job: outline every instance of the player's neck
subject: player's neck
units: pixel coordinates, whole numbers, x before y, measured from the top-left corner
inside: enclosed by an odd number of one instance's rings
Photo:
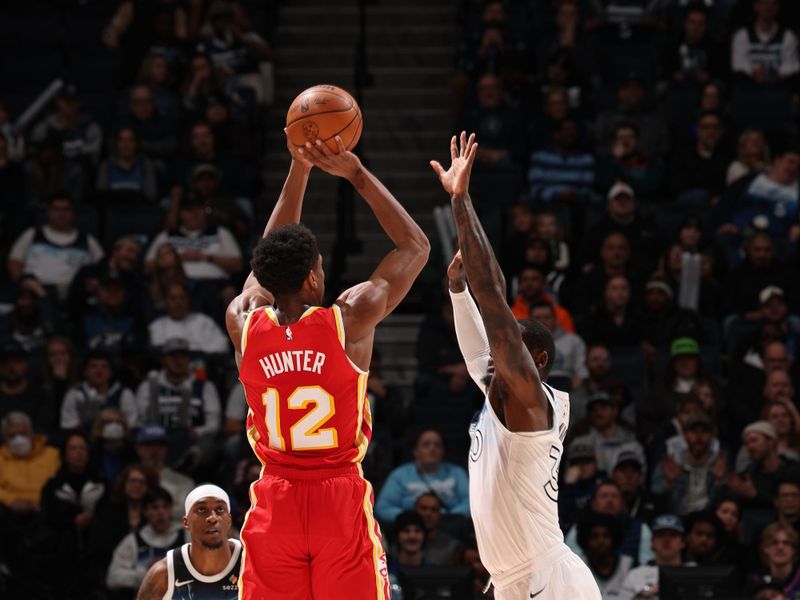
[[[281,324],[290,324],[298,321],[305,312],[309,308],[309,304],[303,298],[297,297],[282,297],[276,299],[276,305],[275,312]]]
[[[192,542],[189,549],[190,560],[195,570],[204,575],[213,575],[221,572],[229,564],[232,554],[232,543],[227,540],[218,548],[214,549],[207,548],[199,543]]]

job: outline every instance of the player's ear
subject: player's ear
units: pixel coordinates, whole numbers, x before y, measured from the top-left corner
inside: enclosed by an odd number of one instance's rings
[[[187,530],[189,529],[189,525],[188,518],[189,517],[185,516],[183,517],[182,518],[182,522],[183,528]]]
[[[536,353],[534,357],[534,362],[537,370],[541,371],[548,365],[549,355],[547,351],[541,351]]]

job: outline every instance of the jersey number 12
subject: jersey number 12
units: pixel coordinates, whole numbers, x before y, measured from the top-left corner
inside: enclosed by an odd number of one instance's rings
[[[320,386],[302,386],[295,389],[286,400],[286,407],[290,410],[307,410],[311,404],[311,409],[290,428],[290,450],[301,451],[329,449],[338,447],[338,436],[335,428],[321,428],[335,413],[334,397]],[[269,434],[268,447],[282,451],[287,451],[286,442],[281,433],[280,419],[281,409],[278,390],[270,387],[261,397],[266,409],[266,423]]]

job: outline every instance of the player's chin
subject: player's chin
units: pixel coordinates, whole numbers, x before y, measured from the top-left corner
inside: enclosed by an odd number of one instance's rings
[[[215,548],[221,546],[224,539],[223,535],[221,530],[217,529],[209,529],[204,531],[200,539],[201,543],[205,546],[209,548]]]

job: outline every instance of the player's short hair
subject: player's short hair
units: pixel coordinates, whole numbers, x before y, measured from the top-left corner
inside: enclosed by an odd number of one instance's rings
[[[525,345],[531,353],[544,351],[548,354],[547,362],[540,372],[540,376],[543,380],[548,376],[555,357],[555,347],[553,335],[548,328],[541,323],[537,321],[529,319],[519,319],[518,323],[522,334],[522,338]]]
[[[145,508],[154,503],[160,500],[165,502],[171,506],[173,502],[173,499],[170,493],[164,488],[159,486],[149,491],[143,501],[143,505]]]
[[[255,246],[251,262],[251,268],[259,284],[277,297],[298,292],[320,254],[316,238],[309,228],[301,224],[289,224],[272,231]]]

